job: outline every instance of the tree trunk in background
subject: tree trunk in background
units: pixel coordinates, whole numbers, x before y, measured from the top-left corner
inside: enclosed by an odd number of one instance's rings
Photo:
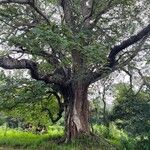
[[[89,103],[87,99],[87,93],[88,87],[81,83],[76,83],[78,84],[73,87],[73,92],[71,96],[73,98],[71,98],[69,103],[67,116],[66,121],[66,141],[69,141],[82,135],[85,135],[90,133],[89,116]]]

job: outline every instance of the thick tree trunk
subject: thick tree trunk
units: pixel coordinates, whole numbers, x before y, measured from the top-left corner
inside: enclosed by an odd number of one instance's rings
[[[90,133],[89,116],[89,104],[87,98],[87,93],[88,87],[83,84],[79,83],[72,88],[73,90],[71,98],[69,103],[67,116],[66,121],[66,141],[69,141],[82,135],[88,134]]]

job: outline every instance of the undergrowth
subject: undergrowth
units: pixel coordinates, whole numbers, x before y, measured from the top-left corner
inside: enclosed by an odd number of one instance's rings
[[[126,134],[128,133],[122,130],[117,129],[117,128],[114,124],[110,124],[109,127],[109,128],[103,125],[94,125],[93,127],[95,134],[97,134],[101,135],[105,138],[111,143],[114,144],[117,150],[150,150],[150,137],[148,138],[146,137],[145,139],[141,140],[140,137],[129,136],[129,134]]]
[[[57,144],[57,141],[64,136],[63,135],[63,128],[59,126],[50,126],[47,134],[37,135],[30,132],[24,132],[20,130],[8,129],[7,132],[5,132],[5,128],[0,128],[0,147],[7,148],[5,149],[12,148],[16,149],[37,150],[112,150],[115,148],[110,146],[112,145],[103,138],[98,136],[97,137],[93,136],[84,136],[80,137],[74,141],[73,141],[70,143],[65,143]]]
[[[138,144],[137,140],[134,138],[129,137],[127,133],[126,133],[121,130],[119,130],[112,124],[109,129],[106,127],[102,125],[94,125],[94,132],[96,133],[90,136],[83,136],[70,143],[64,144],[66,143],[57,144],[59,140],[63,137],[64,133],[63,132],[63,127],[59,126],[50,126],[47,134],[41,134],[41,135],[30,133],[32,132],[24,132],[18,129],[19,130],[12,129],[8,129],[6,133],[4,126],[0,128],[0,147],[3,147],[4,150],[9,150],[9,148],[17,149],[22,150],[24,149],[29,150],[115,150],[113,149],[122,150],[149,150],[148,144],[146,143],[145,147],[141,146],[141,144]]]

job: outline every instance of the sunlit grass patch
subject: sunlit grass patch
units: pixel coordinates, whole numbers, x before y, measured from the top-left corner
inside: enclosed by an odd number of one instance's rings
[[[5,146],[17,147],[28,148],[26,147],[33,149],[38,147],[43,142],[49,141],[58,137],[64,136],[63,135],[63,128],[55,126],[57,127],[55,129],[54,127],[52,131],[52,127],[49,128],[51,129],[49,129],[47,134],[34,134],[30,132],[24,132],[19,130],[11,129],[7,129],[7,131],[5,131],[5,128],[0,127],[0,145]]]
[[[25,132],[24,132],[17,130],[9,129],[6,133],[6,134],[4,133],[2,129],[0,129],[0,145],[6,145],[4,146],[8,145],[14,147],[18,147],[22,146],[23,147],[27,147],[31,145],[39,145],[43,140],[44,139],[48,138],[48,135],[36,135],[31,133]]]
[[[22,150],[24,149],[31,150],[85,150],[83,149],[90,150],[114,150],[114,144],[118,149],[119,150],[125,150],[123,149],[133,150],[133,146],[134,142],[133,139],[129,138],[127,134],[126,133],[122,131],[117,129],[113,124],[111,124],[109,130],[106,126],[100,125],[94,125],[94,130],[98,136],[92,135],[94,136],[88,136],[86,135],[75,140],[70,143],[64,144],[66,143],[57,144],[59,140],[61,140],[64,135],[64,128],[61,126],[56,126],[58,125],[53,126],[49,126],[48,131],[46,134],[36,134],[29,132],[24,132],[20,130],[10,129],[8,129],[6,133],[4,127],[0,129],[0,147],[9,147]]]
[[[4,128],[0,128],[0,146],[5,147],[8,149],[11,148],[16,148],[21,150],[25,149],[30,150],[72,150],[84,150],[86,147],[86,150],[111,150],[109,143],[103,138],[101,139],[95,139],[95,137],[89,136],[84,136],[79,138],[75,140],[70,143],[65,143],[57,144],[59,140],[63,137],[64,133],[63,132],[63,127],[55,125],[56,126],[50,126],[47,134],[43,134],[39,135],[28,132],[24,132],[19,130],[9,129],[8,130],[5,135],[5,130]],[[107,148],[109,147],[110,149]]]

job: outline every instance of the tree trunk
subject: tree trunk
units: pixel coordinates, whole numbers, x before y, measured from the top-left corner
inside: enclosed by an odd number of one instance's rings
[[[66,119],[66,141],[69,141],[82,135],[88,134],[90,133],[89,116],[89,103],[87,99],[87,94],[88,86],[85,85],[81,83],[77,83],[72,89],[73,89],[72,96],[71,94],[70,99],[68,107],[68,111]]]

